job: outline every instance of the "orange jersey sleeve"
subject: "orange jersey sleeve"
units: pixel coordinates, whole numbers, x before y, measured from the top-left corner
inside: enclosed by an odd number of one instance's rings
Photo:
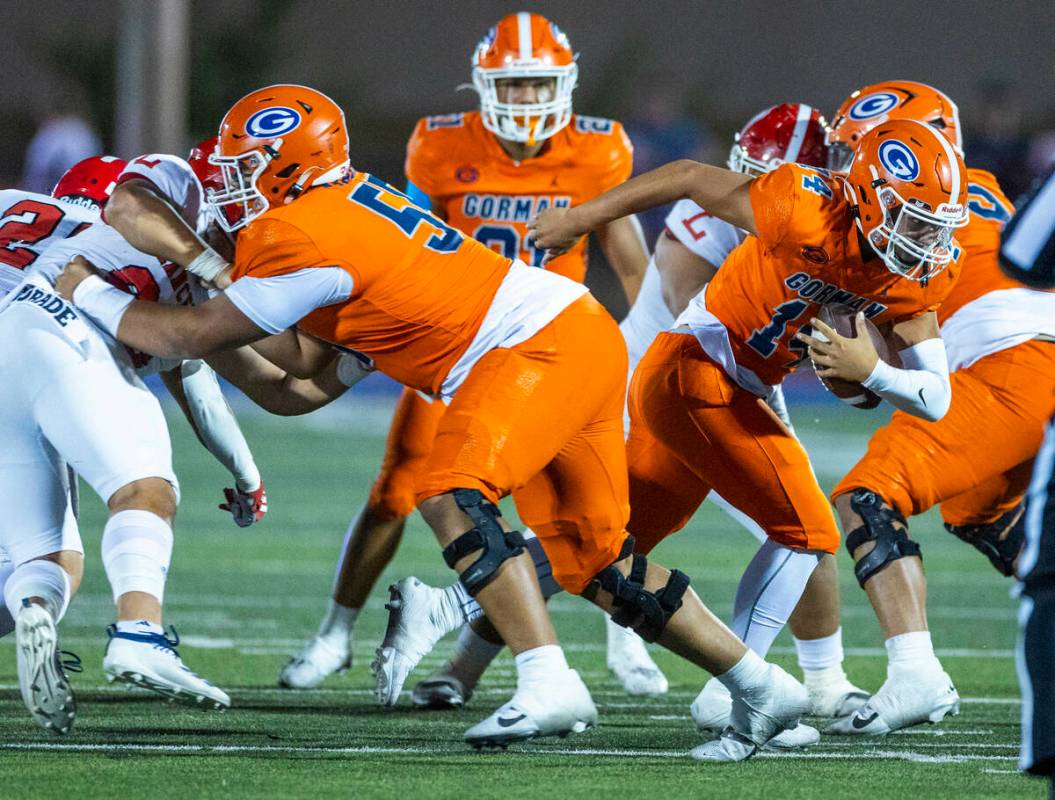
[[[994,175],[982,170],[968,169],[968,195],[969,223],[954,234],[960,251],[960,278],[939,309],[939,321],[943,322],[968,303],[991,291],[1014,288],[1022,288],[1022,284],[1006,276],[999,267],[998,255],[1002,230],[1014,212],[1014,206],[1003,192]]]

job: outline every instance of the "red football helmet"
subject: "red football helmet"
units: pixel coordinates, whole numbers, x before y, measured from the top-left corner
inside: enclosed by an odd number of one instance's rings
[[[966,168],[962,158],[945,135],[926,123],[913,120],[893,120],[875,127],[860,140],[843,186],[847,198],[854,208],[856,225],[891,272],[916,281],[925,281],[942,270],[952,261],[954,249],[953,230],[968,223]]]
[[[126,165],[126,161],[112,156],[96,156],[84,159],[73,166],[59,179],[51,193],[52,197],[102,208],[116,187],[116,180]]]
[[[218,143],[219,136],[213,136],[203,140],[194,146],[189,153],[187,161],[198,178],[208,198],[209,193],[223,190],[224,186],[220,168],[208,160],[215,153]]]
[[[248,94],[233,105],[221,122],[217,146],[209,161],[220,169],[224,186],[209,197],[209,204],[218,211],[217,220],[228,233],[237,230],[267,211],[272,205],[279,206],[291,201],[313,185],[339,180],[349,174],[349,140],[343,112],[335,102],[324,94],[305,86],[284,84],[266,87]]]
[[[879,124],[898,119],[911,119],[926,123],[943,132],[962,156],[962,138],[957,105],[947,95],[932,86],[914,81],[887,81],[866,86],[853,92],[841,105],[828,132],[829,157],[828,168],[843,175],[847,172],[855,150],[862,137]]]
[[[735,137],[728,161],[728,169],[756,177],[770,171],[783,163],[790,162],[823,168],[826,160],[825,132],[827,124],[817,109],[802,103],[785,103],[764,110],[751,119]]]
[[[577,82],[576,54],[572,50],[566,35],[555,24],[538,14],[522,12],[506,16],[490,29],[477,46],[472,58],[472,81],[480,99],[482,123],[487,130],[504,139],[531,144],[551,137],[569,124],[572,112],[572,94]],[[540,90],[534,102],[504,102],[499,95],[499,82],[512,79],[552,79],[552,86]]]

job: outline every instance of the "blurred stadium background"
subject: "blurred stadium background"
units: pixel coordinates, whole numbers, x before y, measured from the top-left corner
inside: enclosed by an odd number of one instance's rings
[[[481,762],[462,748],[459,735],[484,706],[444,718],[379,714],[370,702],[366,663],[384,625],[380,598],[369,605],[352,675],[331,680],[326,691],[291,697],[271,691],[278,666],[312,630],[324,605],[344,524],[367,490],[379,460],[395,386],[375,375],[335,406],[297,422],[249,415],[244,425],[269,487],[273,510],[262,527],[239,533],[213,508],[225,476],[173,417],[176,468],[185,486],[170,593],[172,617],[189,635],[188,662],[233,691],[238,710],[220,719],[177,710],[166,716],[150,699],[122,703],[104,688],[98,661],[110,600],[96,554],[102,516],[94,496],[86,501],[87,582],[66,623],[67,642],[86,658],[78,742],[57,746],[29,724],[17,698],[12,648],[0,649],[0,767],[10,767],[12,797],[59,795],[61,780],[45,791],[25,766],[25,750],[59,777],[82,774],[86,758],[108,778],[79,792],[85,797],[135,791],[145,777],[155,797],[204,795],[230,780],[229,796],[300,796],[307,781],[381,797],[406,786],[439,797],[461,794],[460,770],[471,766],[482,795],[531,796],[533,781],[576,775],[567,788],[684,792],[684,782],[665,760],[693,745],[684,707],[698,689],[698,675],[664,656],[674,693],[662,702],[628,704],[604,673],[601,625],[579,625],[580,602],[564,597],[555,606],[556,621],[579,667],[604,698],[605,725],[575,760],[556,743],[516,762],[526,773],[514,788],[503,778],[507,757]],[[215,130],[225,109],[248,90],[274,82],[301,82],[326,91],[347,110],[354,165],[399,184],[407,138],[418,116],[474,108],[475,94],[454,89],[469,80],[469,55],[484,31],[517,4],[487,0],[450,3],[308,0],[157,0],[40,0],[5,4],[0,40],[8,78],[1,83],[0,185],[43,189],[85,152],[68,153],[77,143],[126,157],[153,150],[181,153]],[[904,78],[934,83],[961,104],[968,164],[994,171],[1014,198],[1055,159],[1055,8],[1050,1],[938,3],[893,0],[880,4],[590,1],[525,3],[560,24],[581,56],[576,111],[624,120],[634,141],[639,170],[683,156],[724,162],[733,131],[761,107],[801,100],[830,113],[853,88],[878,80]],[[828,745],[809,761],[775,759],[729,770],[711,787],[722,796],[847,797],[866,769],[883,768],[864,784],[872,797],[904,797],[912,786],[926,796],[1040,795],[1041,787],[1015,775],[1017,695],[1013,667],[1014,605],[1005,583],[973,552],[949,540],[931,514],[919,526],[928,560],[936,643],[968,702],[961,717],[941,730],[899,736],[895,742]],[[795,376],[787,396],[794,420],[827,487],[852,464],[887,411],[864,414],[839,406],[808,373]],[[689,534],[666,546],[724,615],[753,543],[712,508],[695,521]],[[842,553],[849,668],[873,689],[882,681],[881,636]],[[447,576],[421,521],[414,519],[405,552],[385,578],[414,573],[438,582]],[[626,307],[618,286],[595,252],[587,282],[618,318]],[[509,662],[500,664],[483,704],[496,700],[512,680]],[[383,775],[350,764],[373,753],[394,767]],[[193,761],[196,771],[168,780],[174,753]],[[789,638],[780,639],[777,654],[789,666]],[[442,759],[421,757],[438,745]],[[749,789],[738,779],[753,769]]]

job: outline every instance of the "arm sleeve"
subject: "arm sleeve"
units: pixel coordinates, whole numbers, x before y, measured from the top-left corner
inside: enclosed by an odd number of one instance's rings
[[[951,389],[947,356],[944,342],[940,337],[927,339],[898,352],[904,369],[898,369],[879,359],[871,375],[861,383],[864,387],[874,392],[902,411],[930,421],[937,421],[945,415],[951,403]]]
[[[189,164],[184,160],[174,156],[163,154],[148,154],[129,162],[117,179],[117,184],[134,179],[144,179],[151,183],[162,197],[167,199],[192,229],[196,228],[202,200],[202,190],[199,182]]]
[[[277,334],[289,328],[316,309],[345,301],[352,295],[353,279],[345,270],[338,267],[314,267],[270,277],[242,277],[226,289],[224,295],[247,317],[260,328],[272,334]]]
[[[260,487],[261,477],[249,447],[230,408],[223,395],[214,372],[201,360],[190,360],[181,364],[181,382],[195,429],[204,445],[221,464],[230,471],[235,479],[237,488],[244,492],[254,491]]]

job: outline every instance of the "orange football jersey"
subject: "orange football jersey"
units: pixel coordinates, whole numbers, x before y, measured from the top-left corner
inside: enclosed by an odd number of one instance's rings
[[[421,118],[408,143],[405,169],[408,180],[431,199],[434,214],[508,258],[518,258],[531,266],[540,266],[544,252],[534,247],[528,236],[527,222],[542,209],[580,204],[627,180],[632,170],[632,146],[621,124],[612,120],[574,115],[568,125],[548,140],[538,157],[515,163],[501,147],[495,136],[484,128],[478,111]],[[567,253],[547,264],[546,268],[582,283],[585,276],[587,246],[585,238]]]
[[[936,309],[949,293],[959,270],[954,262],[925,285],[893,274],[869,248],[862,257],[861,241],[839,179],[822,170],[787,163],[754,181],[749,190],[759,235],[749,237],[730,254],[705,291],[706,309],[725,327],[736,363],[753,371],[765,384],[776,385],[805,357],[804,348],[793,336],[825,304],[844,304],[864,312],[875,323],[906,320]]]
[[[314,310],[299,322],[297,327],[329,343],[363,352],[375,360],[377,368],[404,385],[437,395],[445,376],[471,344],[512,262],[412,204],[408,197],[368,174],[358,173],[348,182],[313,189],[291,204],[272,208],[239,233],[232,278],[277,276],[312,267],[338,267],[351,274],[354,284],[349,300]]]
[[[963,306],[991,291],[1005,289],[1022,288],[1022,284],[1004,275],[998,261],[1001,231],[1014,212],[1014,206],[1003,193],[995,177],[991,173],[976,169],[968,169],[968,205],[970,216],[968,224],[955,232],[955,240],[962,250],[960,278],[938,311],[939,322],[943,323]]]

